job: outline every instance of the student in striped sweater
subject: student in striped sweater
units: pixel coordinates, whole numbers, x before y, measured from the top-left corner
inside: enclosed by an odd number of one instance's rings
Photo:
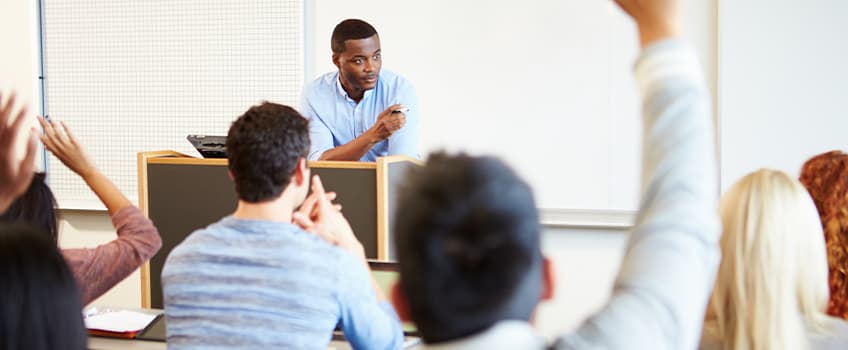
[[[191,234],[170,253],[162,273],[168,349],[318,349],[326,347],[337,324],[341,325],[347,339],[355,349],[395,349],[401,347],[403,336],[399,319],[369,272],[362,245],[349,239],[342,245],[330,243],[292,223],[294,210],[304,203],[310,182],[306,158],[310,147],[308,121],[290,107],[267,102],[251,108],[231,125],[227,138],[228,165],[239,200],[238,207],[233,214]],[[313,200],[303,206],[311,209],[316,203],[323,203],[326,209],[317,216],[308,211],[301,216],[301,225],[310,220],[310,230],[316,229],[323,234],[352,234],[343,216],[324,197],[320,202]]]

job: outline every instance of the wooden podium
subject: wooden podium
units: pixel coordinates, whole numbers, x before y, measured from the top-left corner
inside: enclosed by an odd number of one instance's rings
[[[169,252],[192,232],[217,221],[234,211],[238,201],[233,184],[229,177],[226,159],[204,159],[191,157],[174,151],[156,151],[138,153],[139,206],[159,230],[163,244],[161,249],[141,270],[142,292],[142,307],[163,308],[161,285],[161,272]],[[409,168],[420,165],[418,160],[402,156],[380,157],[377,162],[354,162],[324,161],[308,162],[311,173],[319,175],[326,189],[338,193],[335,202],[342,205],[344,214],[362,244],[369,259],[394,260],[390,230],[394,216],[394,190],[400,183]]]

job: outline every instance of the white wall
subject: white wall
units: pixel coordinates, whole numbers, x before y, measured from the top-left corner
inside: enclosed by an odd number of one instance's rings
[[[32,114],[39,113],[40,97],[38,79],[38,66],[37,37],[35,1],[11,0],[0,1],[0,42],[3,48],[0,57],[0,91],[3,95],[4,101],[13,90],[17,95],[18,106],[28,105]],[[21,138],[16,146],[21,157],[23,153],[25,138]],[[36,164],[42,164],[40,153]],[[32,118],[32,126],[38,125],[34,118]]]
[[[551,301],[541,304],[536,317],[536,326],[540,333],[551,339],[567,330],[572,330],[593,312],[601,308],[610,296],[614,279],[618,271],[628,234],[622,230],[585,230],[554,228],[546,228],[543,234],[543,248],[545,255],[553,261],[556,274],[556,283],[555,298]]]
[[[93,247],[111,241],[117,237],[108,214],[104,211],[91,211],[63,210],[60,214],[62,218],[60,225],[60,244],[61,248]],[[141,307],[141,296],[140,273],[138,269],[136,271],[104,295],[90,303],[96,305],[135,308]]]
[[[848,20],[848,2],[839,0],[815,0],[803,2],[761,0],[757,1],[723,1],[721,8],[720,91],[722,187],[726,189],[745,174],[762,167],[776,168],[797,177],[802,163],[814,155],[835,149],[848,150],[848,115],[845,102],[848,97]]]
[[[0,57],[0,90],[5,94],[13,89],[17,91],[20,101],[30,101],[33,108],[38,108],[37,63],[35,16],[35,1],[5,0],[0,3],[0,42],[3,46],[3,53]]]

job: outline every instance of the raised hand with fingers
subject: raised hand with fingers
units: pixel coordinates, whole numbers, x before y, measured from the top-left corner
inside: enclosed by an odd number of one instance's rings
[[[40,139],[48,150],[70,169],[84,178],[97,170],[91,161],[86,155],[81,146],[64,122],[55,122],[51,120],[46,120],[39,115],[38,120],[43,129],[43,134]]]
[[[15,103],[16,97],[13,92],[5,103],[2,94],[0,94],[0,213],[5,212],[14,200],[26,191],[30,184],[34,171],[34,163],[37,146],[37,140],[36,133],[27,128],[27,119],[28,107],[16,111]],[[17,160],[15,148],[18,138],[21,134],[28,135],[29,139],[27,143],[25,154],[22,160]],[[15,115],[14,120],[11,115]]]
[[[43,129],[42,142],[48,150],[70,169],[80,176],[100,199],[106,207],[111,215],[132,204],[129,200],[106,176],[102,174],[85,153],[81,145],[64,122],[56,122],[39,117],[38,119]]]

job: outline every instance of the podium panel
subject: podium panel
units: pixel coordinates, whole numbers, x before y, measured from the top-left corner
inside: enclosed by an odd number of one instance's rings
[[[199,159],[168,151],[139,153],[139,186],[140,206],[157,227],[162,237],[163,244],[161,249],[142,270],[142,307],[163,308],[161,281],[161,272],[170,251],[191,233],[233,213],[239,203],[233,184],[229,178],[226,159]],[[392,200],[391,189],[399,183],[403,170],[418,163],[404,158],[382,159],[376,163],[346,162],[309,162],[310,173],[320,175],[326,190],[338,193],[335,202],[342,205],[344,214],[356,235],[365,248],[366,258],[380,260],[391,260],[394,254],[389,250]]]

